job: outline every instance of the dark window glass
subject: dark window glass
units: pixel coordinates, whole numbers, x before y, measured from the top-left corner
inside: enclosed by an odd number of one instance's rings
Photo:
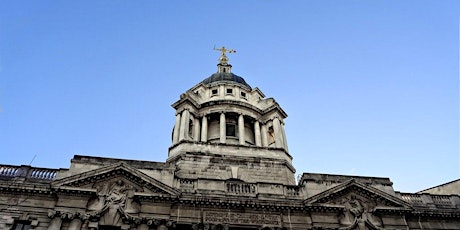
[[[235,137],[236,137],[236,125],[234,124],[226,124],[226,136]]]
[[[30,227],[30,222],[28,221],[18,221],[16,222],[15,222],[12,229],[15,230],[29,230],[31,226]]]

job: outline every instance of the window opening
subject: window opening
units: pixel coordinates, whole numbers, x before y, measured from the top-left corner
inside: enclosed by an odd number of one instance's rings
[[[232,137],[236,137],[236,124],[231,123],[227,123],[226,126],[226,136]]]
[[[190,138],[193,138],[193,120],[191,120],[190,119],[189,124],[188,134]]]
[[[15,222],[12,229],[15,230],[28,230],[32,227],[31,226],[29,221],[15,221]]]
[[[241,92],[241,94],[240,94],[242,98],[245,98],[246,100],[246,92]]]
[[[229,88],[226,89],[226,94],[228,95],[232,95],[233,93],[233,89]]]
[[[214,96],[218,95],[218,89],[212,89],[211,91],[211,95]]]
[[[273,127],[272,126],[268,128],[268,139],[269,145],[275,143],[275,136]]]

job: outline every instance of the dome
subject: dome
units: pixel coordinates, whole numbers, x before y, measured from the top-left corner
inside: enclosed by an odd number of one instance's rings
[[[201,82],[204,84],[210,84],[216,82],[225,82],[238,83],[243,85],[251,89],[251,86],[247,84],[243,78],[230,72],[219,72],[212,74],[212,75]]]

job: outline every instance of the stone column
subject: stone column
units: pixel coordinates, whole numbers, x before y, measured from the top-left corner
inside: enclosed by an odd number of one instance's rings
[[[284,145],[283,140],[281,133],[280,121],[276,116],[275,119],[273,121],[273,126],[275,138],[275,147],[279,148],[283,148]]]
[[[265,124],[263,124],[261,128],[261,137],[262,145],[263,147],[267,147],[268,145],[268,141],[267,136],[268,132],[267,128]]]
[[[177,143],[179,140],[179,135],[181,119],[181,114],[179,113],[177,113],[176,118],[173,134],[173,144]]]
[[[244,123],[244,118],[243,114],[240,114],[238,120],[238,124],[239,140],[239,144],[241,145],[245,145],[245,132],[244,128],[245,130]]]
[[[69,227],[68,229],[71,230],[81,230],[82,223],[81,219],[77,218],[75,218],[70,222]]]
[[[180,130],[179,137],[179,141],[186,139],[188,139],[189,123],[189,116],[190,114],[188,110],[184,110],[182,113],[181,118]]]
[[[203,115],[202,119],[201,134],[201,141],[203,142],[207,142],[208,123],[206,115]]]
[[[285,150],[288,152],[288,148],[286,135],[284,127],[284,122],[282,122],[280,127],[281,129],[283,140]]]
[[[194,118],[194,138],[193,138],[196,142],[200,141],[200,122],[198,118]]]
[[[226,119],[225,114],[223,111],[220,116],[220,143],[226,143]]]
[[[48,227],[48,230],[60,230],[61,228],[62,220],[60,216],[55,216],[51,221]]]
[[[255,145],[259,147],[261,146],[261,139],[260,126],[258,121],[255,121],[254,124],[255,141]]]

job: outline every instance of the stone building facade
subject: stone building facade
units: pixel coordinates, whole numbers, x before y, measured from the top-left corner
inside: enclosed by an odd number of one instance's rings
[[[393,190],[392,182],[387,178],[304,173],[297,182],[284,128],[284,120],[288,116],[274,99],[265,97],[262,91],[247,84],[244,79],[232,73],[226,54],[233,51],[222,47],[217,72],[182,94],[179,100],[172,105],[176,112],[171,144],[166,162],[140,161],[75,155],[69,169],[55,169],[26,166],[0,165],[0,229],[98,230],[150,230],[218,230],[359,229],[460,229],[460,192],[456,181],[439,189],[432,188],[418,193],[402,193]]]

